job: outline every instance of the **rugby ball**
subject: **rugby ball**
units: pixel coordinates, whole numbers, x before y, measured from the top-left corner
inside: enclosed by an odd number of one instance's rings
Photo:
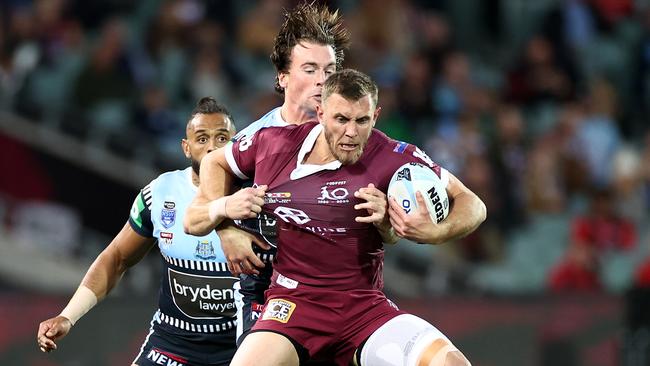
[[[449,201],[446,189],[449,179],[449,173],[444,169],[437,167],[436,171],[422,164],[416,163],[407,163],[398,168],[391,178],[388,188],[388,197],[394,197],[408,215],[417,210],[417,205],[416,192],[420,191],[423,197],[433,223],[440,223],[446,218],[449,212]]]

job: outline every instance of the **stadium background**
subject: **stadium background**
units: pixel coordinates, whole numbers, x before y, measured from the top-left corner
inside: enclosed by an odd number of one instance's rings
[[[490,218],[472,237],[437,248],[403,243],[387,251],[386,290],[403,308],[431,320],[453,339],[476,365],[650,365],[647,297],[642,287],[650,282],[642,267],[648,262],[650,198],[650,2],[642,0],[343,0],[327,2],[342,11],[354,41],[344,64],[369,73],[379,82],[382,114],[377,127],[396,138],[417,144],[484,198]],[[192,104],[201,96],[212,95],[230,108],[240,129],[282,101],[273,91],[274,72],[268,57],[283,9],[296,1],[103,0],[5,0],[0,3],[0,275],[0,361],[14,365],[123,365],[131,362],[146,333],[155,304],[159,265],[155,251],[128,273],[113,294],[78,323],[56,353],[46,356],[37,351],[35,338],[38,322],[58,313],[93,259],[125,222],[131,202],[140,188],[161,171],[186,166],[179,144]]]

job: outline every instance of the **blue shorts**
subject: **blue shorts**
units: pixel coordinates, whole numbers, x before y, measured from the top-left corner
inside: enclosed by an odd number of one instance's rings
[[[257,320],[261,315],[263,306],[265,302],[264,293],[268,288],[271,282],[271,278],[273,271],[271,263],[266,263],[266,266],[261,270],[259,275],[241,275],[240,280],[240,293],[242,297],[242,304],[237,304],[242,309],[238,309],[238,330],[237,345],[240,345],[244,338],[250,331]]]
[[[134,363],[140,366],[172,365],[177,366],[225,366],[229,364],[236,350],[235,339],[235,329],[225,331],[207,338],[203,335],[201,342],[190,335],[175,334],[166,329],[164,325],[153,323],[149,333]]]

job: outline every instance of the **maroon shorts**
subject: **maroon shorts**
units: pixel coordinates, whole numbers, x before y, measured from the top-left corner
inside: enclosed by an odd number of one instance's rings
[[[342,366],[348,365],[360,344],[382,325],[397,315],[404,314],[379,290],[354,290],[342,291],[326,290],[303,286],[291,289],[273,285],[265,294],[267,300],[262,314],[251,331],[272,331],[283,335],[306,350],[310,359],[316,361],[330,361]]]

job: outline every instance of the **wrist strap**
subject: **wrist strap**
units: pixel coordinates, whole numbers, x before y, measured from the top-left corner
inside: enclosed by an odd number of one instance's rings
[[[67,305],[63,310],[60,315],[68,319],[73,325],[85,314],[93,307],[97,304],[98,299],[94,292],[84,285],[81,285],[72,297]]]
[[[208,213],[210,222],[215,224],[218,220],[226,218],[226,209],[225,207],[228,196],[211,201],[209,204],[209,209]]]

